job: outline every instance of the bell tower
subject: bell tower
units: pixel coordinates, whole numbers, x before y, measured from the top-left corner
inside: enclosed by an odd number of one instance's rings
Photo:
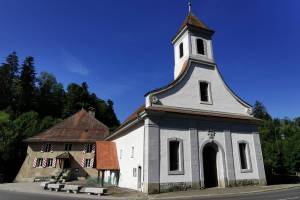
[[[192,13],[191,7],[191,3],[189,1],[189,10],[188,14],[176,35],[175,36],[172,41],[174,48],[174,57],[175,61],[174,74],[174,80],[179,75],[183,67],[185,62],[190,58],[195,60],[199,60],[209,62],[214,62],[212,43],[212,36],[214,33],[214,31],[210,29]]]

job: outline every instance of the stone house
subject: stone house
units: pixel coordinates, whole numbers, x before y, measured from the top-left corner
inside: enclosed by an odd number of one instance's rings
[[[96,141],[102,141],[105,137],[109,135],[109,128],[95,118],[92,113],[89,113],[82,109],[82,110],[46,131],[25,140],[28,144],[27,155],[23,164],[19,171],[19,172],[15,179],[16,182],[32,181],[38,177],[48,177],[53,176],[60,172],[63,169],[72,169],[76,176],[85,178],[89,176],[97,178],[98,172],[95,167],[95,161]]]
[[[108,136],[106,140],[114,142],[116,146],[117,156],[120,169],[119,180],[119,186],[139,190],[148,193],[153,193],[177,190],[184,190],[188,188],[227,187],[231,186],[246,185],[266,184],[265,174],[258,127],[260,120],[253,117],[251,105],[243,100],[233,92],[225,82],[220,73],[214,59],[212,39],[214,32],[194,15],[190,11],[173,40],[175,62],[174,71],[174,80],[166,86],[156,89],[145,94],[145,103],[132,114],[115,132]]]

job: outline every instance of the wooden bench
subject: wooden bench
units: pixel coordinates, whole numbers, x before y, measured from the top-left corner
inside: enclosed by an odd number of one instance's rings
[[[63,189],[62,187],[62,190],[67,192],[68,193],[72,192],[76,194],[77,194],[82,187],[83,186],[77,185],[65,185]]]
[[[48,187],[51,191],[55,190],[57,192],[61,190],[65,185],[64,184],[50,183],[49,185],[48,183]]]
[[[80,192],[87,193],[90,195],[92,194],[99,195],[99,196],[107,193],[107,188],[99,188],[89,187],[85,187],[81,189]]]
[[[46,182],[41,182],[40,185],[44,190],[49,189],[48,186],[50,184],[52,184],[56,182],[54,181],[44,181]]]

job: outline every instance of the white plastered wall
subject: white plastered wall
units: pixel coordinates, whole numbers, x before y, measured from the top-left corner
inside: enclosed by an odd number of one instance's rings
[[[186,182],[190,182],[191,180],[191,169],[190,140],[190,130],[180,129],[160,128],[160,160],[161,158],[160,167],[160,183],[167,183]],[[182,143],[183,151],[183,174],[169,175],[168,156],[168,139],[172,139],[173,138],[177,138],[182,140],[183,144]]]
[[[184,78],[177,84],[173,87],[156,95],[163,106],[169,106],[182,108],[195,109],[205,110],[210,111],[222,112],[245,115],[249,115],[247,112],[247,107],[239,102],[229,91],[226,87],[223,81],[219,75],[215,67],[193,62]],[[206,81],[210,83],[211,91],[211,96],[212,100],[210,104],[201,103],[200,98],[200,92],[199,81]]]
[[[255,179],[259,179],[255,151],[255,147],[252,134],[234,133],[232,133],[232,140],[233,156],[234,160],[235,172],[236,180]],[[245,142],[248,144],[248,148],[250,148],[245,152],[250,155],[250,159],[248,160],[247,165],[249,166],[250,170],[246,170],[246,172],[242,172],[241,167],[240,160],[240,156],[238,144],[239,140],[241,142]]]
[[[133,130],[127,134],[116,139],[113,141],[116,143],[118,159],[120,168],[120,170],[119,187],[123,187],[137,190],[138,188],[138,169],[139,165],[142,169],[141,180],[142,183],[143,181],[143,163],[144,141],[144,126],[140,126],[140,127]],[[137,176],[135,178],[133,175],[133,168],[136,168],[137,172]],[[133,159],[131,156],[132,147],[134,147],[134,154]],[[120,155],[120,152],[122,152],[122,155]]]
[[[190,41],[190,36],[187,31],[182,36],[174,45],[174,57],[175,61],[174,74],[174,78],[176,78],[181,71],[182,69],[183,63],[189,58],[190,52],[190,44],[189,39]],[[179,51],[179,46],[182,42],[183,44],[183,50],[184,54],[182,58],[180,58]]]

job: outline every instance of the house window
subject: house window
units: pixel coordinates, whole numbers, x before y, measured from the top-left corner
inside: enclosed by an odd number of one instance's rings
[[[46,144],[45,145],[45,149],[44,150],[45,152],[49,152],[52,151],[52,147],[53,149],[52,144],[48,143]]]
[[[204,81],[200,81],[200,98],[201,102],[208,103],[210,103],[210,84],[208,82]]]
[[[171,139],[168,141],[169,155],[169,174],[182,174],[183,172],[183,161],[182,144],[182,140],[177,138],[175,139]]]
[[[180,43],[179,48],[179,52],[180,58],[182,58],[184,54],[183,45],[183,43]]]
[[[42,167],[43,165],[43,158],[37,158],[36,163],[36,167]]]
[[[247,151],[247,144],[245,143],[239,143],[239,147],[240,159],[241,169],[248,169],[247,156],[246,149]]]
[[[53,158],[47,158],[46,163],[46,167],[52,167],[53,163]]]
[[[65,146],[64,150],[67,151],[71,151],[72,149],[72,144],[65,144]]]
[[[131,158],[134,158],[134,147],[132,145],[131,150]]]
[[[205,55],[204,42],[203,40],[198,38],[196,41],[197,45],[197,53],[203,55]]]
[[[84,166],[85,168],[89,168],[92,167],[91,164],[91,159],[85,159]]]
[[[133,177],[137,177],[137,168],[133,168]]]
[[[91,153],[93,148],[93,144],[87,144],[86,154],[87,153]]]

